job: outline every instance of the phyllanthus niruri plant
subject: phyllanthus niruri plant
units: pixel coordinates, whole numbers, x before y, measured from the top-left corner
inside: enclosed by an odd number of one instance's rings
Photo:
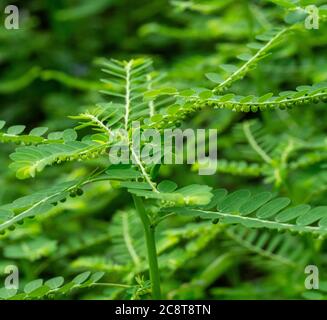
[[[146,128],[141,131],[141,126],[139,121],[133,121],[131,125],[132,129],[130,133],[124,129],[112,130],[110,133],[110,139],[112,142],[109,152],[109,162],[112,164],[128,164],[139,165],[139,161],[146,166],[151,166],[163,164],[167,165],[176,164],[199,164],[198,169],[199,175],[213,175],[217,169],[217,129],[208,129],[208,139],[206,137],[206,129],[200,129],[194,130],[190,128],[183,130],[176,128],[162,129]],[[187,156],[184,160],[184,144],[186,145]],[[209,140],[207,147],[206,140]]]
[[[255,193],[242,189],[230,193],[224,189],[214,189],[207,185],[192,184],[180,187],[171,180],[157,181],[161,162],[145,162],[136,151],[133,135],[133,122],[140,122],[139,129],[141,133],[149,129],[155,129],[162,133],[166,129],[174,129],[180,126],[181,122],[204,109],[230,109],[236,112],[283,110],[327,101],[327,83],[298,86],[295,91],[280,92],[277,96],[270,92],[258,97],[253,95],[241,96],[226,92],[233,83],[245,77],[249,71],[253,69],[258,62],[268,56],[272,48],[284,37],[291,32],[292,28],[274,30],[257,37],[257,42],[251,44],[249,53],[239,57],[243,62],[240,66],[226,65],[221,68],[228,74],[223,78],[218,73],[210,73],[205,76],[214,83],[213,88],[193,88],[185,90],[161,86],[162,77],[152,70],[152,61],[148,59],[134,59],[127,61],[107,60],[103,62],[103,70],[109,77],[103,81],[112,88],[102,92],[110,97],[110,102],[101,104],[90,110],[71,117],[79,122],[75,128],[69,128],[62,132],[54,132],[45,137],[47,128],[36,128],[28,133],[24,133],[25,127],[20,125],[4,130],[5,122],[0,122],[0,141],[4,143],[11,142],[21,144],[10,157],[13,162],[10,166],[16,173],[18,179],[33,178],[47,167],[67,162],[89,160],[102,157],[108,161],[106,169],[92,172],[81,180],[62,183],[0,207],[0,232],[4,233],[12,231],[27,218],[37,218],[70,196],[81,196],[86,185],[108,180],[115,188],[124,188],[133,198],[135,210],[130,213],[138,218],[133,228],[137,231],[137,225],[142,226],[145,240],[148,266],[142,269],[140,259],[132,247],[130,254],[136,269],[149,270],[152,299],[162,299],[156,235],[156,229],[159,224],[173,215],[180,215],[210,221],[219,226],[237,225],[229,230],[229,236],[242,242],[243,236],[236,227],[243,226],[250,233],[262,229],[285,231],[298,234],[307,234],[324,238],[327,234],[327,206],[312,207],[306,204],[293,206],[287,197],[278,197],[275,192],[263,192]],[[221,161],[222,170],[257,175],[268,172],[277,184],[283,179],[282,169],[292,148],[288,145],[287,152],[281,152],[281,161],[276,163],[257,141],[249,124],[245,123],[242,128],[245,136],[253,150],[260,156],[266,167],[239,165]],[[121,145],[123,141],[123,147],[117,153],[118,158],[124,150],[128,152],[129,163],[110,163],[109,158],[110,149]],[[129,215],[121,212],[122,222],[125,231],[129,226]],[[33,291],[45,286],[42,292],[52,292],[47,283],[34,286]],[[260,254],[265,251],[261,246],[252,244],[250,240],[248,245],[253,247]],[[270,253],[274,258],[284,261],[279,255]],[[160,151],[164,149],[164,145],[160,141]],[[145,289],[145,281],[138,279]],[[117,134],[123,128],[125,135]],[[164,156],[164,152],[160,152],[160,159]],[[292,264],[292,258],[285,261]],[[146,143],[141,141],[142,147]]]

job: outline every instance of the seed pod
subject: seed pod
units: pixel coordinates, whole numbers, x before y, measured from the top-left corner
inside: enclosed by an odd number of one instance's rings
[[[76,190],[72,190],[74,191],[71,191],[69,195],[71,196],[69,197],[75,198],[76,196]]]
[[[78,196],[82,196],[84,193],[84,191],[80,188],[79,187],[76,191],[76,195]]]
[[[247,105],[245,105],[241,107],[241,111],[244,112],[249,112],[250,110],[249,106]]]
[[[256,105],[252,105],[251,108],[252,113],[253,112],[257,112],[258,111],[258,107]]]

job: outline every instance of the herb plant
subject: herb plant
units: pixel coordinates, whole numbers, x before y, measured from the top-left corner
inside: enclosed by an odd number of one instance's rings
[[[0,232],[5,264],[17,260],[22,261],[25,285],[24,290],[0,289],[0,297],[4,299],[27,299],[57,297],[69,294],[79,295],[86,288],[90,298],[160,299],[165,298],[262,298],[249,281],[258,282],[267,289],[264,298],[271,297],[281,289],[284,298],[311,297],[302,287],[304,267],[309,264],[324,265],[325,238],[327,234],[326,176],[324,163],[327,155],[324,118],[327,99],[327,85],[322,76],[316,81],[307,81],[290,86],[288,79],[273,69],[267,72],[260,70],[260,65],[274,58],[290,61],[296,50],[291,41],[312,31],[304,29],[301,7],[293,1],[273,1],[272,7],[262,7],[255,1],[252,7],[244,3],[244,21],[248,20],[250,33],[245,36],[251,41],[247,46],[236,44],[232,51],[241,62],[230,64],[235,59],[223,50],[224,58],[191,56],[171,68],[153,68],[153,59],[136,55],[128,59],[98,59],[97,64],[103,71],[101,82],[76,79],[57,71],[33,69],[36,76],[44,80],[54,80],[79,90],[93,91],[100,90],[104,98],[97,97],[100,102],[91,101],[88,106],[78,107],[80,112],[71,112],[61,131],[48,132],[47,126],[28,129],[23,125],[9,125],[0,120],[0,142],[10,149],[11,144],[18,145],[10,155],[10,167],[20,182],[14,182],[10,172],[1,187],[16,183],[25,187],[23,195],[0,206]],[[135,120],[140,123],[140,132],[153,128],[160,132],[187,126],[195,128],[202,124],[219,129],[217,174],[210,176],[197,176],[195,172],[202,164],[196,162],[191,168],[183,165],[183,175],[178,175],[179,165],[146,164],[135,151],[133,136]],[[183,40],[188,35],[196,41],[202,36],[194,32],[194,28],[217,11],[236,9],[231,1],[223,1],[224,6],[210,0],[204,3],[176,1],[172,4],[186,22],[185,35],[174,29],[153,24],[145,24],[139,33],[156,32],[160,35]],[[109,160],[110,149],[122,143],[127,146],[132,162],[128,164],[113,164]],[[274,15],[280,4],[286,10],[288,26],[272,28],[266,20],[266,11]],[[242,268],[258,269],[263,276],[252,275],[252,279],[242,280]],[[40,180],[37,191],[26,194],[32,178]],[[77,270],[84,271],[66,282],[59,272],[62,267],[69,277]],[[324,31],[325,12],[322,7],[320,15],[321,27]],[[256,21],[251,10],[257,10],[264,15]],[[314,80],[299,70],[299,79]],[[199,70],[192,71],[192,61],[198,62]],[[115,134],[120,129],[127,131],[126,137]],[[44,281],[38,277],[49,275],[55,277]],[[323,286],[321,291],[315,297],[324,298]],[[322,112],[320,119],[316,120],[314,113]],[[251,78],[260,89],[255,91]],[[292,285],[282,284],[289,278]],[[179,185],[172,179],[176,174]],[[185,267],[187,274],[179,274]],[[188,10],[194,14],[191,20]]]

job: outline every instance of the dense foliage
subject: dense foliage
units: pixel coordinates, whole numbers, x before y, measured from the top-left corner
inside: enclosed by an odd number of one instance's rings
[[[153,298],[188,299],[264,299],[325,298],[327,293],[326,237],[327,233],[326,112],[327,93],[326,28],[327,8],[323,1],[290,0],[232,1],[203,0],[193,1],[139,0],[47,1],[15,2],[20,10],[20,30],[10,30],[0,27],[1,108],[0,113],[0,259],[1,280],[6,278],[5,266],[16,265],[19,270],[19,290],[0,289],[0,299],[146,299]],[[108,162],[108,151],[121,138],[111,135],[115,129],[122,128],[131,133],[134,120],[140,121],[141,129],[192,128],[218,129],[218,167],[215,175],[198,175],[199,163],[188,165],[146,165],[134,153],[135,165],[113,165]],[[306,290],[304,283],[308,264],[319,267],[320,290]],[[319,10],[319,29],[309,29],[304,25],[309,14],[305,8],[313,3]],[[133,154],[132,141],[128,135],[127,144]]]

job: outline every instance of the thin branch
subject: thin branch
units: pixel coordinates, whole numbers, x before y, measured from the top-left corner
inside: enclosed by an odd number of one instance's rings
[[[131,90],[130,86],[131,74],[131,70],[133,62],[133,60],[132,60],[128,62],[125,67],[126,77],[125,96],[125,130],[128,130],[128,126],[130,109],[130,96]]]

